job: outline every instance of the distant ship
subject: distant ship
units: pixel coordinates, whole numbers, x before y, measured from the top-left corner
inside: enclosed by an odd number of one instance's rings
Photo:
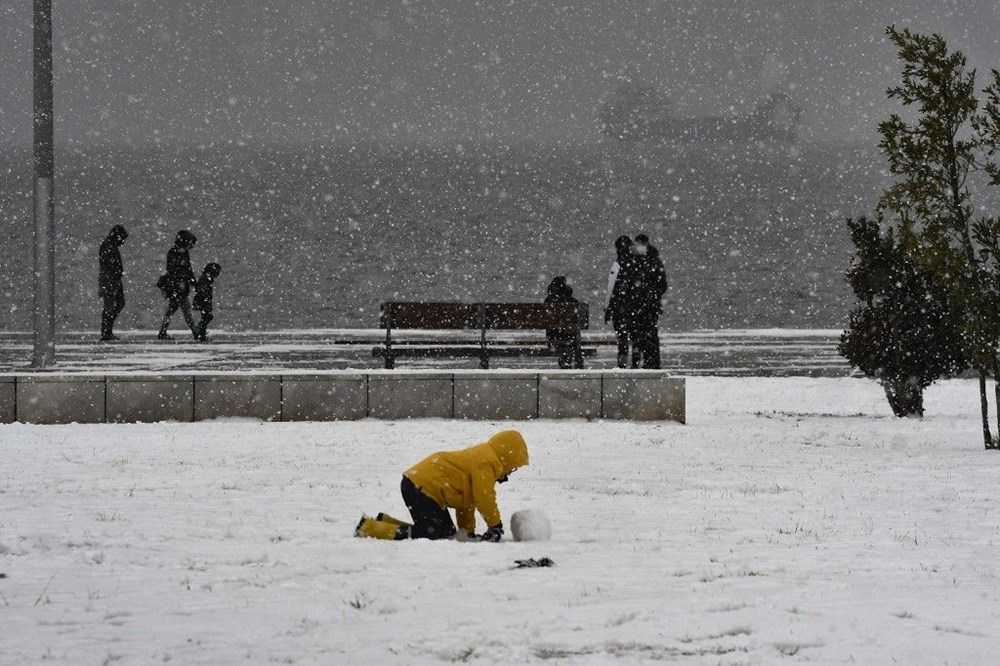
[[[791,143],[796,142],[802,112],[785,93],[773,93],[749,114],[728,116],[677,116],[672,112],[670,101],[651,86],[628,84],[618,88],[614,95],[599,111],[598,122],[601,133],[608,137],[622,141],[635,141],[669,143],[718,142],[750,143],[754,142]]]

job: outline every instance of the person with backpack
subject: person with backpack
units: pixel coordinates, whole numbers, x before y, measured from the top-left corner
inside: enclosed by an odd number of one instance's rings
[[[202,274],[198,279],[195,285],[195,293],[192,303],[192,308],[201,313],[201,319],[196,326],[195,337],[200,341],[207,341],[207,328],[213,318],[214,282],[221,273],[221,266],[217,263],[211,262],[204,267]]]
[[[167,335],[171,316],[180,308],[189,329],[197,340],[198,334],[192,316],[190,303],[188,299],[191,288],[196,282],[191,263],[189,251],[193,248],[197,240],[194,234],[187,230],[182,230],[177,233],[173,247],[168,251],[166,259],[166,272],[159,280],[157,284],[168,301],[157,339],[164,340],[173,340],[173,336]]]
[[[128,237],[128,233],[123,225],[118,224],[113,226],[108,235],[101,244],[99,250],[99,269],[98,292],[103,301],[101,321],[101,341],[115,341],[119,339],[113,332],[114,323],[125,305],[123,282],[123,263],[120,251],[120,247]]]

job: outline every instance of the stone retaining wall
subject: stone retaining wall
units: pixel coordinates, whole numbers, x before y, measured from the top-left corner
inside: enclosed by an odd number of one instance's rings
[[[76,423],[188,421],[241,416],[266,421],[323,421],[364,419],[449,418],[476,420],[520,420],[538,418],[565,418],[686,421],[685,380],[657,371],[467,371],[380,372],[309,374],[208,374],[112,375],[62,374],[0,375],[0,423],[20,422],[41,424]]]

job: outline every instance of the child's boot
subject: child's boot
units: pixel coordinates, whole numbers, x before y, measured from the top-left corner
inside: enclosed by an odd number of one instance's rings
[[[393,540],[397,539],[397,529],[399,526],[393,523],[381,521],[364,515],[355,530],[355,536],[360,537],[373,538],[387,540]]]
[[[399,519],[382,512],[376,515],[376,520],[384,522],[392,523],[398,526],[412,526],[412,523]]]

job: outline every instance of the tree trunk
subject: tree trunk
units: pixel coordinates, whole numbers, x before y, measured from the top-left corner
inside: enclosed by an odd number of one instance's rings
[[[898,417],[922,417],[924,411],[922,397],[922,389],[918,384],[905,380],[883,381],[883,388],[894,415]]]
[[[1000,448],[1000,361],[995,353],[992,359],[994,384],[995,414],[997,420],[998,432],[998,441],[992,443],[991,448],[996,449]]]
[[[994,376],[994,388],[995,406],[998,430],[998,441],[992,442],[989,448],[996,449],[1000,449],[1000,381]]]
[[[989,450],[994,448],[994,444],[992,440],[990,429],[988,407],[988,403],[986,391],[986,371],[984,367],[979,367],[979,385],[982,423],[985,449]]]

